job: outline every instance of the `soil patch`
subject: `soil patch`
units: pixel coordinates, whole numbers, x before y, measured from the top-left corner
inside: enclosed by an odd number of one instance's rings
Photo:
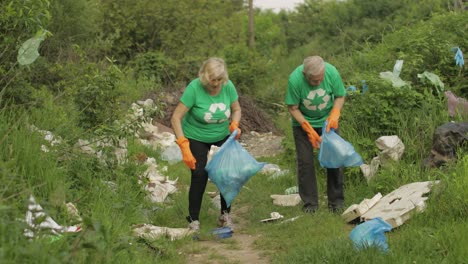
[[[253,131],[260,133],[266,133],[270,132],[276,135],[281,135],[281,133],[276,127],[268,113],[258,106],[253,100],[246,96],[240,95],[239,100],[242,110],[242,116],[240,126],[244,135]],[[154,120],[168,127],[171,127],[170,120],[173,112],[179,101],[179,99],[183,92],[183,88],[178,90],[166,91],[159,94],[151,94],[147,96],[160,105],[163,105],[165,114],[164,117],[157,120]]]

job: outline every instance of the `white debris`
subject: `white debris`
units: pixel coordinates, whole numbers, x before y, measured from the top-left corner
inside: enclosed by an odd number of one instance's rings
[[[133,230],[133,234],[139,237],[152,241],[162,237],[168,237],[172,241],[182,238],[193,233],[193,231],[188,228],[173,228],[156,226],[149,224],[143,224],[136,226]]]
[[[274,179],[289,173],[289,170],[281,170],[281,169],[278,165],[274,164],[266,164],[260,171],[260,173],[262,173],[266,175],[269,175],[271,179]]]
[[[344,212],[342,216],[346,221],[351,221],[359,217],[361,221],[365,221],[379,217],[380,217],[387,222],[394,228],[399,226],[409,219],[412,213],[417,212],[422,212],[425,208],[425,201],[429,198],[422,196],[429,192],[434,184],[438,184],[440,181],[427,181],[425,182],[417,182],[404,185],[393,191],[382,198],[381,199],[379,193],[370,200],[364,200],[359,206],[353,205]],[[366,210],[367,206],[370,209]]]
[[[301,201],[299,194],[292,194],[288,195],[270,195],[270,196],[273,200],[273,204],[281,206],[294,206],[298,205]]]
[[[73,220],[73,221],[78,222],[82,222],[82,219],[79,214],[78,210],[74,204],[70,202],[65,204],[67,205],[66,206],[68,214],[70,215]]]
[[[362,164],[360,167],[361,171],[368,182],[374,177],[377,172],[379,167],[384,164],[389,160],[397,161],[400,159],[404,152],[405,147],[403,143],[399,137],[395,135],[390,136],[383,136],[377,139],[375,142],[377,146],[381,151],[378,156],[373,158],[370,165],[366,164]]]
[[[149,194],[148,196],[151,201],[155,203],[161,203],[165,201],[168,195],[176,192],[177,188],[176,186],[178,179],[174,180],[170,180],[168,176],[164,176],[158,171],[158,167],[154,158],[148,158],[144,163],[149,166],[146,171],[142,175],[140,178],[139,183],[147,182],[144,188]],[[142,177],[146,178],[146,182],[141,179]],[[167,171],[167,167],[163,167],[166,169]]]
[[[373,198],[369,199],[365,199],[359,204],[354,204],[352,205],[344,211],[342,215],[343,219],[347,222],[350,222],[359,217],[363,214],[365,213],[371,208],[382,198],[382,194],[381,193],[377,193]]]
[[[271,213],[270,214],[271,218],[264,219],[259,222],[261,222],[265,223],[275,221],[280,219],[284,217],[284,216],[280,214],[277,212],[273,212]]]
[[[285,193],[286,195],[298,193],[299,191],[298,186],[292,186],[294,187],[287,188],[285,191]]]
[[[35,198],[31,195],[29,199],[28,210],[25,217],[25,221],[28,226],[24,231],[24,235],[29,238],[34,238],[38,232],[45,231],[49,232],[50,234],[57,235],[61,233],[72,232],[79,232],[82,228],[79,226],[62,226],[58,224],[49,216],[44,212],[42,206],[35,202]]]
[[[389,158],[395,161],[399,161],[404,152],[405,148],[405,147],[403,143],[399,137],[395,135],[391,136],[383,136],[377,139],[375,143],[376,143],[377,147],[381,150],[380,156],[383,161]]]

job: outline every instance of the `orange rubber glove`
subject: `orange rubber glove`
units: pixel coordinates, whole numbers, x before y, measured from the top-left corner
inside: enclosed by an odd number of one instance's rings
[[[238,132],[235,139],[238,140],[241,134],[241,129],[239,129],[239,122],[237,121],[232,121],[230,125],[229,126],[229,130],[231,134],[234,130],[238,130]]]
[[[333,108],[331,111],[330,115],[327,119],[328,124],[326,128],[326,131],[328,134],[331,128],[336,129],[338,128],[338,121],[340,117],[340,112],[341,110],[337,108]]]
[[[180,137],[180,138],[176,140],[176,142],[179,146],[181,150],[184,162],[190,169],[195,170],[196,159],[194,157],[190,149],[190,145],[189,140],[185,137]]]
[[[304,121],[301,125],[301,126],[308,136],[308,138],[313,147],[318,149],[319,147],[320,149],[320,144],[322,140],[320,136],[318,134],[311,126],[307,121]]]

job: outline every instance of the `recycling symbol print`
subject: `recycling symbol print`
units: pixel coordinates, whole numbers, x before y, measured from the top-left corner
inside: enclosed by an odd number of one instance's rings
[[[320,110],[324,109],[327,105],[331,97],[327,94],[326,93],[324,89],[316,89],[318,90],[313,90],[309,92],[308,96],[303,101],[304,106],[308,109],[312,111]]]
[[[227,121],[230,116],[230,109],[228,109],[224,103],[213,103],[215,104],[211,104],[209,108],[209,112],[204,113],[204,120],[208,123],[222,123],[226,121]]]

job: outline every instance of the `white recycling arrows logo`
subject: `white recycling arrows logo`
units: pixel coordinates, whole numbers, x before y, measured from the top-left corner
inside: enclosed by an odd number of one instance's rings
[[[326,93],[324,89],[317,89],[319,90],[314,90],[310,91],[307,97],[303,101],[304,106],[308,109],[312,111],[320,110],[324,109],[327,105],[331,97],[327,94]]]
[[[211,105],[209,109],[209,112],[206,112],[204,116],[204,120],[208,123],[222,123],[229,119],[231,113],[229,108],[228,110],[226,106],[224,103],[215,103]],[[226,118],[218,120],[213,120],[213,114],[217,112],[219,108],[220,111],[224,111]]]

